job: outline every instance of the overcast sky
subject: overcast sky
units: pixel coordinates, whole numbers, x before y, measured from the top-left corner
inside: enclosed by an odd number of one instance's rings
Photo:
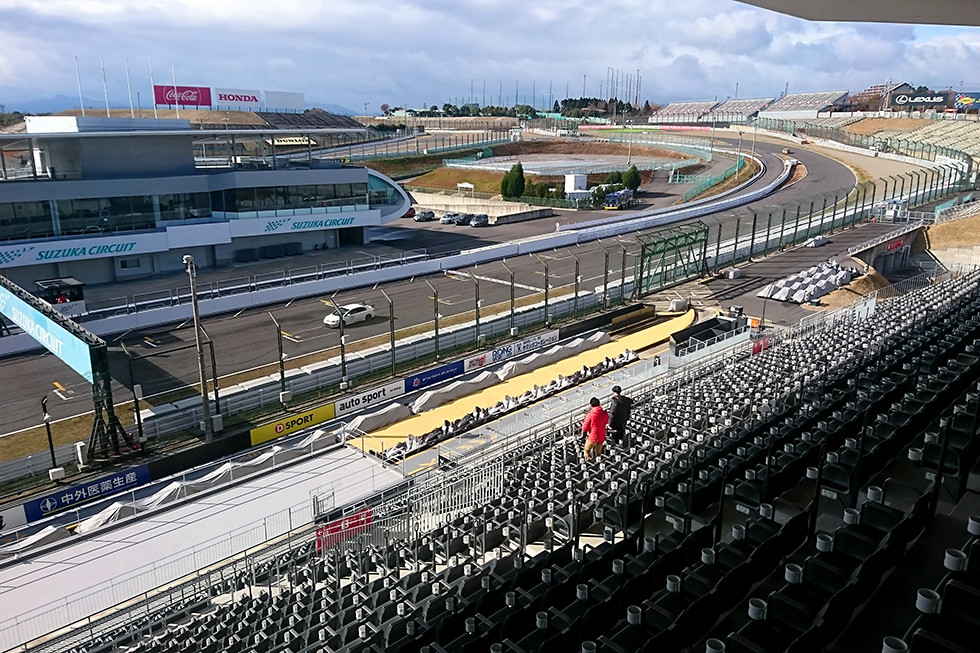
[[[126,103],[125,59],[129,60],[134,94],[140,91],[145,107],[149,89],[148,61],[152,60],[157,83],[169,82],[171,62],[176,66],[178,84],[305,92],[308,105],[340,104],[360,113],[367,101],[373,114],[381,104],[420,106],[468,97],[472,78],[480,101],[486,79],[487,103],[496,103],[500,85],[512,104],[518,81],[521,95],[547,94],[550,81],[554,97],[581,96],[585,74],[587,96],[597,96],[608,67],[641,72],[643,99],[658,102],[731,96],[739,82],[738,97],[778,96],[788,81],[790,92],[839,89],[855,92],[887,78],[935,87],[980,91],[980,29],[806,22],[725,0],[237,0],[0,0],[0,101],[11,111],[20,103],[61,95],[77,97],[73,56],[78,55],[85,98],[102,100],[100,57],[104,57],[110,100]]]

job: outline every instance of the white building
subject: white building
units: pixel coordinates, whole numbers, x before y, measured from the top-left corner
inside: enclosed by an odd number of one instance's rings
[[[273,258],[315,249],[364,244],[367,227],[384,224],[403,215],[411,203],[397,183],[370,169],[345,163],[346,150],[326,149],[325,142],[364,128],[353,125],[329,129],[217,130],[192,129],[187,120],[51,117],[29,118],[26,133],[0,134],[0,273],[29,289],[37,279],[73,277],[87,283],[101,283],[183,269],[182,256],[191,253],[201,268],[229,262]]]

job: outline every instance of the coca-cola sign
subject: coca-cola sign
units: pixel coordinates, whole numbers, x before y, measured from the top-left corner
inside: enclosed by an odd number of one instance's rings
[[[260,107],[260,92],[256,90],[242,89],[214,88],[215,106],[219,108],[224,108],[258,110]]]
[[[209,87],[175,86],[156,85],[153,87],[154,93],[154,100],[156,105],[207,107],[212,106],[211,91]]]

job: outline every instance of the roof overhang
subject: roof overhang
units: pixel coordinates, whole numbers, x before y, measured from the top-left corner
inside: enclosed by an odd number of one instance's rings
[[[230,140],[234,138],[242,140],[259,140],[273,137],[304,136],[311,137],[364,132],[368,129],[343,128],[295,129],[211,129],[131,131],[80,132],[28,133],[24,132],[14,133],[0,133],[0,148],[16,144],[26,148],[28,140],[43,141],[73,139],[150,137],[155,138],[177,138],[196,141],[206,140],[209,142]]]
[[[975,0],[824,0],[817,2],[801,2],[797,0],[738,0],[741,2],[785,14],[813,21],[892,23],[974,26],[980,26],[980,11]]]

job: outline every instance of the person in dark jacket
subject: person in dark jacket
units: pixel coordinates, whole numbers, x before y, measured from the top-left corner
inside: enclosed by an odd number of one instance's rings
[[[622,390],[620,386],[616,385],[612,389],[613,394],[609,412],[609,438],[618,445],[628,448],[630,444],[626,428],[628,422],[633,401],[629,398],[621,394]]]
[[[602,455],[603,444],[606,438],[606,429],[609,422],[608,413],[601,407],[600,402],[597,398],[593,398],[589,401],[591,407],[583,423],[582,430],[587,437],[584,448],[584,458],[587,463],[592,458],[597,458]]]

